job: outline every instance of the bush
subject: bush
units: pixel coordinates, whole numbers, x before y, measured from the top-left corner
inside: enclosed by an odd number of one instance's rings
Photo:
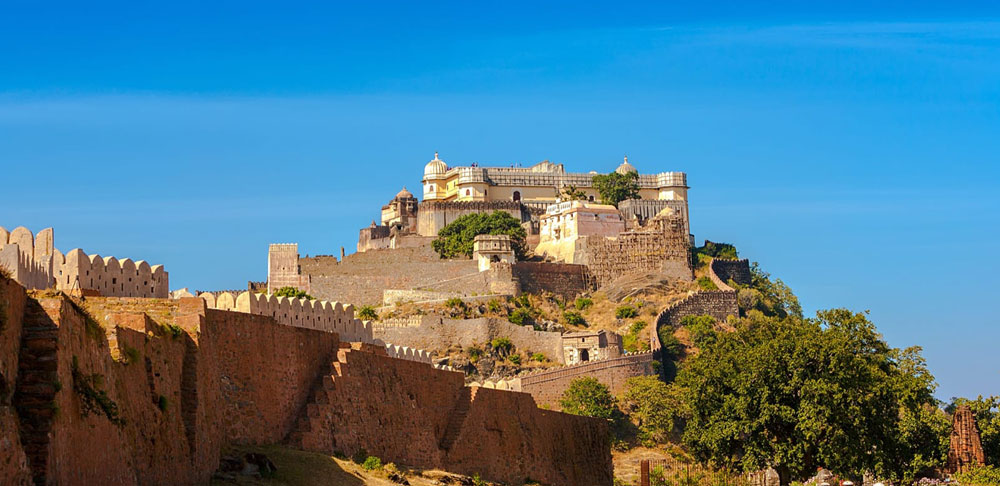
[[[664,326],[659,329],[659,335],[662,352],[665,359],[675,360],[679,357],[683,347],[682,343],[674,336],[673,329],[669,326]]]
[[[475,236],[483,234],[510,236],[513,249],[519,260],[524,259],[526,252],[526,247],[525,243],[526,233],[519,220],[507,213],[499,210],[492,213],[473,213],[460,217],[440,230],[437,238],[432,243],[432,248],[443,258],[451,258],[462,255],[472,257]]]
[[[989,465],[975,468],[967,472],[957,473],[954,476],[962,486],[1000,486],[1000,468]]]
[[[530,357],[531,361],[543,362],[547,360],[547,357],[542,353],[532,353]]]
[[[718,290],[718,288],[715,284],[710,278],[706,276],[702,276],[697,279],[697,283],[700,289],[706,291]]]
[[[593,305],[593,299],[584,297],[580,297],[575,300],[574,305],[577,310],[581,311],[585,311]]]
[[[286,286],[279,289],[273,294],[278,297],[299,298],[299,299],[304,298],[310,300],[314,300],[314,298],[305,292],[294,287]]]
[[[378,316],[373,306],[369,305],[363,305],[358,311],[358,318],[362,320],[372,321],[378,319]]]
[[[564,412],[572,414],[611,420],[616,419],[619,413],[615,399],[607,386],[601,383],[594,377],[575,378],[563,393],[560,404]]]
[[[490,344],[493,350],[498,354],[502,355],[506,355],[510,353],[514,348],[514,346],[510,339],[505,337],[493,339]]]
[[[479,360],[483,353],[482,349],[475,346],[469,346],[466,350],[470,357],[470,362],[475,363]]]
[[[631,305],[622,305],[617,308],[615,312],[616,318],[621,319],[631,318],[638,317],[639,313],[635,307]]]
[[[579,312],[571,311],[566,311],[563,315],[564,319],[567,324],[574,326],[586,326],[587,324],[585,320]]]
[[[180,326],[173,324],[164,324],[160,326],[164,333],[175,339],[180,337],[184,334],[184,330]]]
[[[504,310],[503,306],[499,300],[495,299],[490,299],[487,304],[487,310],[492,313],[497,314],[501,314]]]
[[[382,464],[381,460],[377,457],[373,456],[368,456],[361,465],[364,470],[369,471],[379,470],[382,468]]]
[[[523,308],[518,308],[508,316],[508,320],[513,323],[518,325],[522,325],[529,324],[534,321],[534,317],[530,309]]]
[[[516,365],[520,365],[521,363],[521,356],[517,354],[515,354],[508,357],[508,360],[512,363]]]
[[[716,320],[712,316],[704,315],[691,315],[681,318],[680,325],[688,329],[692,343],[700,348],[715,341],[717,335],[715,330]]]

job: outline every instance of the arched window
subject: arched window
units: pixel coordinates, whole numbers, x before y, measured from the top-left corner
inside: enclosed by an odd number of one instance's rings
[[[519,191],[514,191],[513,194],[513,201],[517,202],[521,200],[521,195]]]
[[[466,189],[465,194],[466,196],[470,196],[470,190],[468,189]]]
[[[589,361],[589,350],[585,349],[581,349],[580,352],[580,360],[581,362],[585,362]]]

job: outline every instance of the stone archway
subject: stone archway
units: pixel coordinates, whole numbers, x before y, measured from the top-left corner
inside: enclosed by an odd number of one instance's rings
[[[585,362],[589,361],[589,350],[587,349],[581,349],[580,352],[580,360],[581,362]]]
[[[521,195],[520,191],[513,191],[513,198],[512,196],[513,201],[517,202],[521,201]]]

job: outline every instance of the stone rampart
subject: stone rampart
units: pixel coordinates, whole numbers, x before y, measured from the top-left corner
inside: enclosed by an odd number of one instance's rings
[[[350,305],[345,306],[337,302],[279,297],[269,294],[246,292],[235,295],[225,292],[218,295],[207,293],[199,295],[210,309],[228,310],[272,317],[275,321],[288,326],[339,333],[342,340],[372,343],[373,339],[370,325],[354,318],[354,307]]]
[[[56,251],[53,246],[53,232],[52,228],[43,229],[35,236],[26,227],[18,227],[9,233],[5,228],[0,227],[0,266],[8,270],[14,281],[29,289],[45,289],[53,286],[53,256]]]
[[[703,291],[692,293],[680,301],[676,302],[660,312],[656,320],[656,329],[651,334],[651,350],[656,351],[662,348],[659,336],[659,330],[666,325],[673,328],[679,327],[682,317],[693,315],[709,315],[721,322],[725,322],[729,316],[739,316],[739,311],[737,299],[737,292],[732,290],[719,290],[717,291]]]
[[[741,285],[750,285],[752,278],[748,259],[733,260],[721,259],[713,259],[709,266],[709,275],[713,282],[721,289],[727,290],[732,288],[728,284],[729,280]]]
[[[15,282],[0,276],[0,482],[17,486],[26,486],[31,484],[31,475],[19,432],[18,416],[13,407],[13,396],[19,371],[19,362],[25,307],[28,300],[24,288]],[[6,236],[0,233],[0,238]]]
[[[475,261],[467,259],[444,260],[427,245],[387,250],[374,250],[348,255],[341,261],[331,257],[312,257],[299,259],[303,274],[311,276],[311,295],[324,300],[345,302],[357,305],[380,305],[383,300],[383,292],[387,289],[412,289],[478,273],[478,266]]]
[[[533,372],[510,379],[497,382],[485,382],[484,387],[518,391],[530,394],[539,405],[557,408],[564,392],[573,380],[583,377],[593,377],[610,388],[613,394],[617,395],[623,391],[625,383],[629,378],[654,374],[652,363],[655,355],[651,352],[624,355],[618,358],[589,362],[557,368]]]
[[[532,219],[533,210],[528,208],[519,202],[511,201],[424,201],[419,204],[417,215],[417,233],[422,236],[436,236],[443,227],[468,214],[498,211],[503,211],[523,222]]]
[[[567,299],[572,299],[591,288],[587,266],[582,265],[561,263],[537,262],[518,262],[513,265],[514,275],[522,292],[537,293],[548,291]]]
[[[676,217],[659,220],[655,220],[642,230],[624,232],[613,238],[597,237],[584,237],[577,240],[576,253],[579,257],[578,261],[586,265],[597,286],[602,287],[625,275],[647,273],[656,273],[672,278],[691,280],[693,275],[691,266],[689,250],[689,240],[684,228],[684,221]]]
[[[363,448],[386,461],[480,475],[489,480],[519,482],[528,477],[554,485],[611,485],[612,473],[607,425],[599,420],[539,410],[529,395],[464,387],[462,373],[436,369],[424,362],[391,358],[378,344],[340,343],[337,334],[279,324],[270,316],[212,309],[200,297],[175,300],[95,297],[76,302],[62,296],[29,298],[20,287],[0,283],[5,310],[0,347],[0,382],[17,382],[13,407],[0,406],[0,433],[4,455],[0,465],[4,484],[57,484],[162,485],[207,483],[219,464],[219,452],[226,443],[265,444],[285,440],[330,454],[337,452],[352,454]],[[111,407],[83,409],[85,390],[104,392]]]
[[[560,363],[565,362],[563,356],[561,334],[557,332],[536,331],[529,327],[515,325],[503,319],[489,318],[465,319],[451,319],[423,316],[417,326],[397,326],[380,328],[376,325],[375,337],[388,342],[444,353],[450,346],[457,345],[464,347],[477,345],[481,346],[497,338],[505,337],[510,339],[516,349],[543,353],[547,358]]]

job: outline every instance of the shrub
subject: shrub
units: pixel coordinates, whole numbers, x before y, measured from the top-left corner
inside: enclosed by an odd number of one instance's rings
[[[173,324],[164,324],[160,326],[165,335],[167,335],[175,339],[180,337],[184,334],[184,330],[180,326]]]
[[[579,312],[571,311],[566,311],[563,315],[564,319],[567,324],[574,326],[586,326],[587,324],[585,320]]]
[[[373,306],[369,305],[364,305],[359,309],[357,313],[359,319],[364,320],[370,321],[377,320],[378,316]]]
[[[277,291],[273,294],[278,297],[299,298],[299,299],[304,298],[310,300],[314,300],[314,298],[305,292],[294,287],[290,286],[280,287]]]
[[[705,291],[718,290],[718,288],[715,284],[710,278],[706,276],[702,276],[697,279],[697,283],[700,289]]]
[[[470,362],[475,363],[479,360],[483,353],[482,349],[475,346],[469,346],[466,351],[470,357]]]
[[[691,315],[681,318],[680,325],[688,329],[692,342],[695,346],[702,347],[714,341],[716,337],[716,333],[715,329],[716,321],[712,316],[704,315]]]
[[[669,326],[664,326],[660,328],[658,333],[660,340],[661,347],[664,358],[672,360],[678,358],[683,348],[682,343],[673,335],[673,329]]]
[[[534,320],[532,313],[529,309],[523,308],[518,308],[508,316],[508,320],[513,323],[518,325],[522,325],[529,324]]]
[[[957,473],[954,475],[960,484],[968,486],[1000,486],[1000,467],[989,465],[977,467],[967,472]]]
[[[536,353],[538,352],[531,354],[530,358],[532,361],[543,362],[547,360],[547,357],[542,353]]]
[[[497,353],[501,355],[506,355],[510,353],[514,348],[514,346],[510,339],[505,337],[493,339],[490,344],[493,350]]]
[[[593,299],[584,297],[580,297],[575,300],[574,305],[577,310],[584,311],[591,307],[593,304]]]
[[[373,456],[368,456],[361,465],[364,470],[369,471],[379,470],[382,469],[382,464],[381,460],[377,457]]]
[[[86,417],[92,413],[102,415],[115,425],[121,427],[125,425],[125,420],[120,417],[119,407],[107,394],[103,387],[104,377],[99,374],[85,374],[79,368],[78,358],[73,356],[71,364],[71,372],[73,383],[73,389],[80,398],[82,416]]]
[[[615,399],[607,386],[601,383],[595,377],[584,377],[572,380],[569,386],[563,393],[560,404],[564,412],[572,414],[611,420],[616,418],[618,413]]]
[[[517,354],[515,354],[508,357],[508,360],[512,363],[516,365],[520,365],[521,363],[521,356]]]
[[[646,321],[641,320],[637,320],[630,326],[629,331],[630,334],[637,334],[643,330],[647,325]]]
[[[462,299],[457,297],[453,297],[446,300],[445,305],[450,308],[457,309],[465,309],[466,305]]]
[[[487,304],[487,310],[492,313],[497,314],[501,314],[504,310],[503,306],[499,300],[495,299],[490,299]]]
[[[451,258],[462,255],[472,257],[475,236],[484,234],[510,236],[513,249],[519,260],[524,259],[526,252],[525,238],[527,233],[521,225],[521,221],[515,218],[508,213],[499,210],[491,213],[474,213],[462,216],[445,226],[439,231],[438,236],[432,243],[432,248],[443,258]]]
[[[617,308],[615,312],[616,318],[621,319],[631,318],[638,317],[639,313],[635,307],[631,305],[622,305]]]

